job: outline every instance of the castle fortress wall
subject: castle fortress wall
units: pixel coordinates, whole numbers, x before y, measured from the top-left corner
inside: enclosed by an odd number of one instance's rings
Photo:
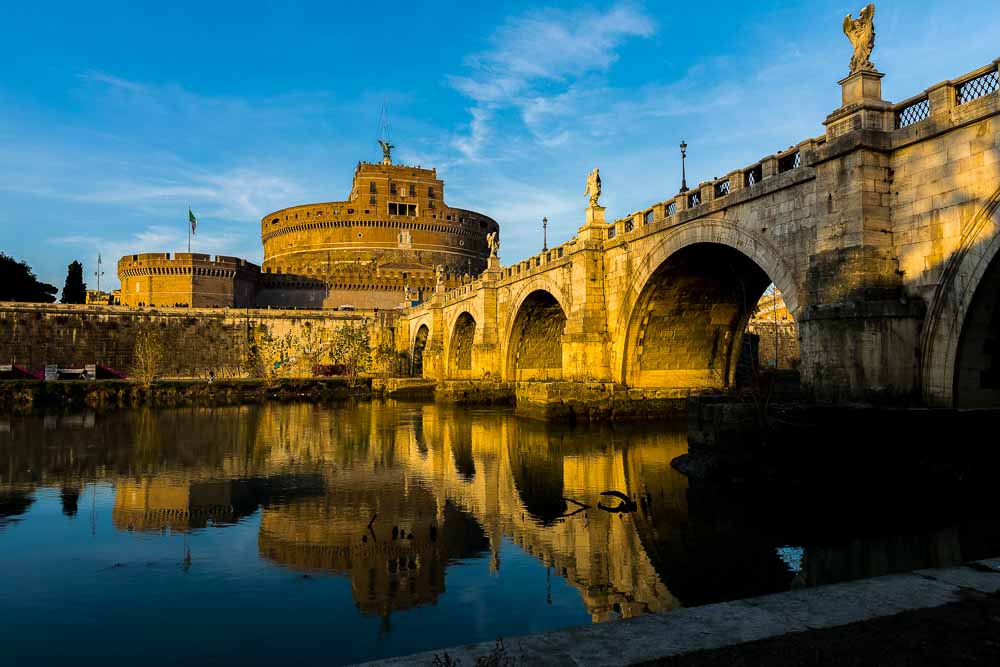
[[[133,353],[137,331],[150,327],[159,333],[166,347],[163,375],[191,377],[239,370],[246,355],[250,330],[263,325],[273,336],[280,337],[290,333],[297,337],[308,327],[317,327],[331,331],[346,322],[368,322],[373,334],[384,314],[376,318],[372,311],[319,312],[263,309],[181,308],[138,309],[124,306],[0,303],[0,363],[20,365],[37,371],[49,363],[65,368],[82,367],[87,364],[98,364],[127,372],[133,365]]]
[[[235,257],[218,256],[213,260],[210,255],[195,253],[143,253],[123,256],[118,263],[118,274],[121,281],[121,301],[124,306],[150,305],[169,306],[180,304],[198,307],[253,306],[259,266]]]

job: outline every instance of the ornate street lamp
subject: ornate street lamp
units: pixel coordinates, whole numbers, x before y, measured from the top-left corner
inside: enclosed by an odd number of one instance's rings
[[[547,252],[547,217],[543,217],[543,252]]]
[[[687,144],[683,140],[680,144],[681,155],[682,161],[682,182],[680,190],[681,193],[687,192],[688,188],[686,184],[686,172],[685,165]]]

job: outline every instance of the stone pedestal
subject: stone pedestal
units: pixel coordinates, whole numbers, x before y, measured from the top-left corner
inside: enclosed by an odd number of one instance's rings
[[[882,72],[873,71],[861,71],[851,74],[838,82],[842,88],[842,108],[865,101],[882,101],[881,92],[881,79],[885,76]]]
[[[578,235],[581,240],[604,240],[607,235],[607,225],[605,217],[605,207],[597,206],[591,206],[586,209],[585,224],[579,228]]]

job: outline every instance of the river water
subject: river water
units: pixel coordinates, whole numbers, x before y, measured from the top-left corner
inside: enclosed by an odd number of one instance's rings
[[[218,659],[248,665],[311,657],[338,664],[677,609],[688,606],[1000,554],[1000,535],[992,509],[926,488],[916,495],[858,491],[846,478],[839,492],[766,487],[736,496],[692,486],[669,463],[686,450],[685,425],[667,423],[584,427],[554,426],[520,418],[503,409],[465,410],[428,404],[377,402],[326,406],[292,404],[0,418],[0,649],[11,665],[38,658],[83,662],[138,660],[151,665]]]

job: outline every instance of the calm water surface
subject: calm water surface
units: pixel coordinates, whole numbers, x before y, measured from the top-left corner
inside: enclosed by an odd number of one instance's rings
[[[995,520],[934,500],[934,490],[894,503],[862,499],[845,479],[843,496],[817,501],[786,490],[735,499],[689,485],[668,463],[687,449],[683,424],[581,428],[547,426],[498,410],[465,411],[432,405],[375,403],[339,406],[272,405],[0,419],[0,642],[5,659],[50,658],[82,663],[130,659],[153,665],[219,659],[253,665],[313,656],[337,664],[596,622],[839,580],[1000,554]],[[865,512],[866,501],[881,511]]]

